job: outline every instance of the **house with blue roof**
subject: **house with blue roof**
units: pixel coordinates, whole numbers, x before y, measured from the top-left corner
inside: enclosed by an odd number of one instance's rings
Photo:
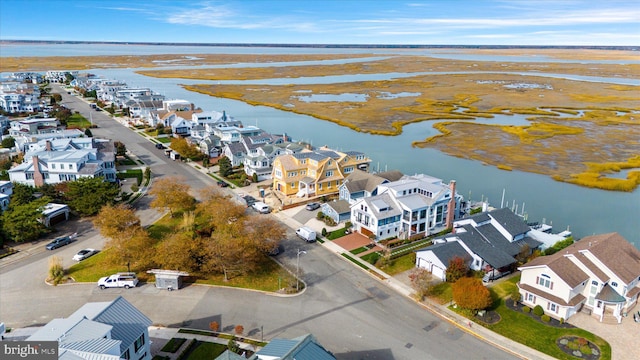
[[[249,360],[336,360],[335,356],[318,343],[317,339],[312,334],[308,334],[292,339],[274,339],[265,346],[250,357]],[[227,350],[215,360],[229,360],[244,359],[244,357],[232,353]]]
[[[152,324],[151,320],[121,296],[112,301],[104,302],[87,303],[67,318],[54,319],[29,337],[27,341],[58,341],[60,360],[90,359],[95,360],[146,360],[151,359],[150,343],[148,327]]]

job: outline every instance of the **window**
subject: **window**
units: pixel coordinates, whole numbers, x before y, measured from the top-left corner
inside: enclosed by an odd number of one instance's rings
[[[531,294],[532,293],[527,293],[527,298],[526,298],[528,302],[535,304],[536,299],[535,295]]]
[[[329,170],[327,171],[326,171],[325,175],[326,177],[330,177],[333,176],[333,170]]]
[[[611,282],[611,286],[613,287],[617,287],[618,286],[617,282]]]
[[[135,341],[134,346],[136,354],[141,348],[142,348],[145,343],[144,334],[143,334]]]
[[[552,290],[553,288],[553,282],[550,281],[550,277],[549,276],[545,274],[541,274],[541,276],[537,278],[537,284],[550,289]]]
[[[51,168],[55,170],[56,168],[56,164],[51,164]]]
[[[123,358],[127,360],[131,359],[130,358],[130,351],[128,348],[127,350],[123,355],[122,353],[121,358]]]
[[[559,306],[553,303],[547,303],[547,309],[553,312],[557,313],[558,311]]]
[[[63,169],[64,169],[64,164],[60,164],[60,168]]]
[[[296,187],[295,184],[296,186],[295,182],[292,182],[290,185],[292,189]]]

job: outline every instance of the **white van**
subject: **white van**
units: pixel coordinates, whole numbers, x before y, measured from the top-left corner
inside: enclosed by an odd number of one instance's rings
[[[308,227],[302,227],[296,230],[297,237],[298,236],[308,242],[315,242],[317,236],[316,232],[312,229]]]
[[[266,203],[257,201],[251,205],[254,209],[260,213],[265,214],[269,213],[271,210],[269,206]]]

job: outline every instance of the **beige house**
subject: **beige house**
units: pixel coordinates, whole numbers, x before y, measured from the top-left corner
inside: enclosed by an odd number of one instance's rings
[[[558,319],[568,319],[578,311],[583,311],[589,313],[601,321],[608,317],[614,318],[619,324],[625,314],[630,313],[637,303],[640,290],[640,251],[616,232],[586,237],[555,254],[537,258],[519,268],[522,274],[519,286],[522,303],[532,307],[540,305],[548,316]]]

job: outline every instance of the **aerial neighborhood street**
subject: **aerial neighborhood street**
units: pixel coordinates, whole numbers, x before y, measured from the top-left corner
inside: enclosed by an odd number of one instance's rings
[[[299,263],[306,291],[296,296],[281,296],[260,292],[221,287],[190,285],[172,292],[157,289],[151,284],[143,284],[133,289],[100,289],[93,283],[66,284],[55,287],[46,284],[48,258],[52,254],[44,250],[44,241],[30,245],[28,254],[17,259],[6,258],[1,264],[0,318],[10,328],[25,328],[43,325],[55,318],[65,317],[87,302],[106,301],[122,296],[148,316],[156,326],[208,329],[210,322],[216,321],[227,331],[239,323],[256,338],[293,337],[312,332],[326,348],[331,349],[338,359],[444,359],[448,358],[483,359],[544,358],[546,357],[521,345],[507,352],[492,345],[469,333],[458,323],[449,321],[427,310],[409,298],[317,243],[307,243],[295,237],[291,227],[283,244],[284,251],[276,258],[292,268],[299,251],[306,251]],[[99,127],[92,129],[95,137],[116,139],[126,144],[128,150],[151,168],[154,178],[181,175],[195,192],[216,185],[215,180],[187,164],[170,160],[149,141],[114,120],[106,113],[93,111],[86,102],[61,90],[54,84],[52,92],[61,92],[65,105],[93,121]],[[72,255],[84,248],[102,249],[104,240],[88,221],[79,221],[71,231],[78,232],[78,240],[53,252],[63,258],[65,268],[72,264]],[[134,204],[144,226],[152,223],[162,215],[148,206],[149,199],[146,195]],[[502,346],[510,347],[511,343],[505,340]],[[281,220],[292,222],[279,213]]]

